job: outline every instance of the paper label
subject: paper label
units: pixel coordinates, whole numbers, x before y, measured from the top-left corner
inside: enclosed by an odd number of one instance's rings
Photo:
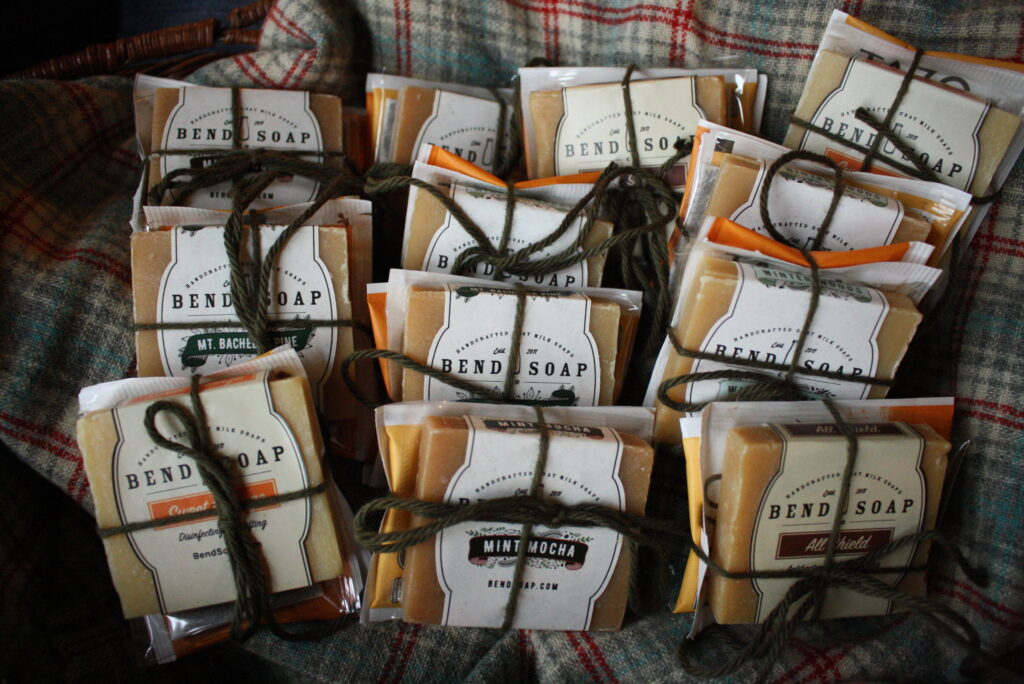
[[[729,310],[710,330],[699,351],[740,359],[786,365],[791,361],[810,301],[810,277],[802,272],[765,265],[735,262],[738,267],[738,279]],[[888,301],[875,289],[821,277],[821,297],[800,360],[800,367],[870,377],[876,373],[878,360],[877,336],[888,311]],[[871,386],[859,382],[802,375],[798,373],[794,379],[810,398],[865,399]],[[686,402],[712,401],[750,383],[736,380],[702,380],[686,385]],[[744,368],[723,362],[694,359],[691,373]],[[760,371],[782,377],[784,371]]]
[[[241,146],[245,148],[323,152],[323,142],[319,123],[310,109],[309,92],[246,90],[241,93]],[[162,149],[231,149],[233,133],[230,89],[187,87],[180,90],[179,101],[168,117],[161,142]],[[255,210],[315,200],[319,185],[312,180],[295,176],[281,176],[264,190],[250,205]],[[196,191],[189,201],[191,207],[228,210],[232,208],[231,183],[226,182]],[[165,176],[174,169],[193,167],[197,160],[185,155],[161,155],[159,159],[161,175]],[[312,161],[322,161],[317,156],[302,157]]]
[[[754,527],[750,557],[753,572],[822,565],[839,497],[839,490],[846,461],[845,438],[833,424],[771,425],[783,442],[780,468],[762,494]],[[834,558],[840,561],[872,551],[900,537],[920,531],[924,520],[926,486],[921,464],[925,442],[909,425],[898,423],[852,424],[858,435],[858,454],[850,485],[847,512],[842,521]],[[824,603],[822,618],[886,614],[892,609],[889,601],[843,589],[829,589]],[[795,581],[791,579],[752,579],[758,602],[756,622],[763,621]],[[884,566],[909,566],[917,545],[909,544],[883,557]],[[894,586],[903,578],[902,574],[877,575],[876,579]]]
[[[932,83],[914,79],[893,118],[893,130],[917,153],[920,160],[933,170],[942,182],[962,190],[970,188],[977,170],[980,154],[979,131],[988,113],[989,103],[954,93]],[[811,123],[861,146],[872,147],[876,134],[873,128],[855,118],[856,109],[863,107],[880,120],[884,120],[904,77],[902,73],[851,58],[841,83],[821,104],[811,119]],[[862,156],[859,152],[807,130],[799,148],[827,155],[855,170],[859,170]],[[913,165],[890,141],[882,141],[874,170],[884,169],[895,175],[904,175],[882,161],[886,158]]]
[[[784,236],[789,244],[799,249],[809,249],[818,233],[832,201],[834,184],[831,179],[790,166],[781,168],[772,182],[768,197],[769,215],[777,231]],[[904,215],[903,206],[899,201],[855,186],[845,185],[843,196],[838,205],[820,249],[826,251],[845,251],[891,244]],[[730,220],[764,235],[769,235],[762,222],[760,212],[760,200],[768,164],[762,161],[756,182],[747,202],[733,213]]]
[[[611,578],[621,550],[621,536],[607,528],[566,526],[555,529],[536,524],[531,533],[514,627],[528,629],[586,630],[590,625],[595,601],[603,594]],[[500,628],[511,588],[522,525],[487,522],[466,522],[447,528],[437,535],[436,562],[438,579],[446,596],[442,624]],[[451,503],[472,503],[486,499],[528,494],[540,441],[536,422],[466,416],[470,432],[465,462],[451,479],[444,501]],[[626,492],[618,475],[622,456],[622,438],[612,429],[549,424],[550,444],[545,472],[538,495],[564,504],[593,503],[624,510]]]
[[[434,99],[432,115],[422,126],[413,149],[419,151],[421,144],[432,144],[451,152],[468,161],[489,171],[493,171],[496,158],[497,125],[501,114],[501,108],[498,102],[442,90],[438,90]]]
[[[612,162],[627,165],[632,163],[629,150],[627,127],[622,90],[619,84],[566,88],[562,89],[564,114],[558,128],[555,144],[555,164],[556,176],[591,171],[602,171]],[[674,146],[678,137],[688,142],[695,134],[698,122],[707,115],[697,104],[694,78],[687,77],[632,82],[630,86],[637,146],[642,167],[656,168],[676,153]],[[670,184],[679,185],[676,178],[670,178]]]
[[[171,524],[126,534],[139,561],[152,573],[162,612],[174,612],[235,600],[235,587],[223,536],[218,526],[213,496],[204,484],[194,459],[155,445],[144,429],[144,415],[152,400],[121,405],[112,411],[118,438],[112,463],[117,510],[122,521],[131,522],[154,520],[196,511],[211,510],[210,517],[191,522]],[[231,462],[243,500],[274,496],[310,487],[303,456],[285,420],[274,410],[267,372],[261,372],[253,382],[228,381],[200,392],[215,451]],[[251,509],[246,522],[268,564],[274,593],[312,584],[305,546],[311,518],[311,500],[307,498]],[[155,426],[167,440],[188,444],[181,422],[165,411],[156,415]],[[180,390],[161,397],[191,410],[189,392]]]
[[[585,295],[551,291],[545,292],[532,291],[527,294],[520,346],[520,355],[513,375],[512,388],[514,399],[544,405],[595,406],[599,403],[601,375],[596,343],[590,331],[591,302]],[[504,390],[511,341],[517,306],[517,295],[508,289],[448,285],[444,321],[432,344],[427,364],[500,393]],[[429,401],[470,399],[466,393],[427,376],[424,380],[424,399]]]
[[[505,194],[469,187],[454,183],[451,192],[452,200],[479,226],[493,246],[498,247],[504,227],[507,198]],[[517,197],[508,245],[508,253],[516,252],[540,241],[557,230],[566,213],[551,206]],[[450,273],[456,259],[463,251],[477,246],[476,242],[448,211],[444,223],[433,236],[422,264],[422,270],[435,272]],[[588,263],[584,260],[577,264],[549,274],[533,276],[514,276],[506,274],[506,280],[548,287],[586,287],[588,276]],[[581,215],[563,235],[551,245],[531,256],[529,261],[536,261],[568,250],[582,231],[586,218]],[[466,275],[493,278],[495,268],[490,264],[482,264]]]
[[[159,351],[165,374],[185,378],[195,372],[208,374],[260,353],[243,326],[209,329],[201,327],[209,321],[237,320],[230,288],[230,267],[225,254],[223,226],[209,226],[199,230],[173,229],[171,260],[163,273],[157,303],[157,321],[163,323],[194,323],[196,328],[189,330],[158,330]],[[271,302],[268,308],[268,320],[336,319],[339,312],[330,273],[320,257],[319,227],[303,226],[294,233],[279,253],[271,278]],[[331,326],[309,328],[271,328],[272,346],[291,344],[300,355],[319,405],[323,405],[327,384],[337,351],[339,329]],[[261,225],[261,249],[264,256],[286,227]],[[251,243],[247,232],[244,242],[247,248],[242,263],[247,277],[251,269]]]

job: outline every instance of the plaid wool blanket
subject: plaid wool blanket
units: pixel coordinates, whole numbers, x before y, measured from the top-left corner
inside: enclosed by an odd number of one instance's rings
[[[141,166],[133,146],[131,80],[104,76],[75,82],[7,81],[0,83],[4,135],[0,137],[0,441],[0,673],[10,680],[211,679],[232,671],[261,680],[498,681],[686,681],[675,651],[690,627],[690,616],[671,614],[667,600],[654,613],[631,618],[618,634],[559,633],[432,628],[398,623],[350,626],[319,643],[287,643],[262,633],[243,645],[224,644],[170,666],[145,671],[134,656],[138,649],[120,613],[92,518],[90,492],[74,437],[79,388],[134,374],[128,217]],[[435,0],[429,3],[404,0],[278,0],[265,19],[258,51],[214,62],[192,76],[199,84],[304,89],[341,94],[349,103],[360,100],[367,69],[487,86],[505,86],[517,67],[538,56],[563,65],[698,66],[733,55],[770,76],[763,136],[779,142],[832,9],[838,7],[920,47],[1024,62],[1024,4],[1009,1],[980,3],[864,0],[732,0],[649,0],[641,4],[614,0]],[[987,587],[973,586],[942,553],[932,553],[929,593],[975,625],[987,649],[1012,661],[1024,638],[1024,247],[1024,166],[1020,162],[962,261],[953,296],[939,323],[915,343],[899,382],[905,394],[930,395],[952,386],[957,398],[956,440],[971,442],[943,523],[943,531],[991,575]],[[887,616],[802,625],[772,673],[777,681],[888,680],[958,680],[964,652],[916,615]],[[720,657],[708,643],[690,646],[707,663]]]

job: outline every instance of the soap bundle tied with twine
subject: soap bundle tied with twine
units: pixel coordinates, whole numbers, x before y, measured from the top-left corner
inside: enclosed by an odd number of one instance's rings
[[[821,566],[771,571],[731,572],[716,563],[689,538],[691,549],[711,571],[727,579],[791,579],[796,580],[750,638],[745,641],[722,626],[714,627],[728,637],[733,653],[724,662],[713,666],[696,663],[690,654],[694,647],[684,641],[678,650],[681,663],[689,673],[711,677],[731,675],[750,662],[757,662],[756,680],[765,681],[799,621],[819,618],[828,588],[843,588],[863,595],[883,598],[911,612],[919,614],[966,648],[969,654],[991,665],[995,659],[981,648],[979,634],[967,620],[940,602],[902,592],[879,577],[926,570],[928,566],[886,567],[880,564],[888,554],[904,546],[930,542],[944,548],[970,580],[982,586],[988,582],[984,570],[972,566],[958,549],[933,530],[924,530],[895,539],[870,553],[841,561],[835,559],[843,514],[846,509],[858,451],[858,436],[831,399],[822,400],[847,444],[847,456],[838,490],[839,497]],[[684,413],[701,411],[708,402],[685,403],[673,400],[668,392],[677,385],[704,380],[734,380],[744,385],[716,401],[771,400],[790,401],[807,400],[794,378],[798,374],[888,386],[893,382],[884,379],[801,368],[799,361],[819,303],[821,291],[820,270],[812,252],[820,249],[843,193],[843,169],[827,156],[795,150],[780,157],[768,168],[759,201],[762,223],[771,236],[782,244],[785,240],[772,223],[768,208],[768,195],[773,179],[784,166],[798,160],[814,161],[831,167],[834,172],[833,198],[812,244],[801,251],[810,268],[810,302],[788,365],[741,359],[686,349],[671,330],[667,333],[677,353],[683,356],[717,361],[744,368],[690,373],[664,381],[658,389],[658,399],[670,408]]]

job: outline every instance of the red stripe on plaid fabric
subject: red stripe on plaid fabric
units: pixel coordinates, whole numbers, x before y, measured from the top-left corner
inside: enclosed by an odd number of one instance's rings
[[[578,659],[590,675],[594,682],[601,682],[602,680],[599,673],[586,650],[575,636],[577,633],[569,631],[564,634],[575,651]]]
[[[303,69],[296,78],[295,85],[299,84],[311,65],[310,57],[310,53],[314,53],[317,50],[303,50],[294,61],[282,80],[279,85],[280,89],[289,87],[287,84],[289,80],[297,70],[300,63],[305,62]]]
[[[594,656],[598,664],[604,672],[608,681],[617,683],[618,681],[614,673],[610,667],[604,655],[602,650],[589,632],[580,632],[581,639],[586,642]]]
[[[1024,418],[1024,411],[1013,406],[999,403],[987,400],[967,397],[958,397],[957,402],[980,406],[994,410],[998,410],[1015,417]]]
[[[409,75],[413,75],[412,54],[412,49],[411,26],[412,23],[410,7],[410,0],[404,0],[404,12],[405,54],[406,69],[408,70]]]
[[[529,638],[528,630],[522,629],[517,630],[518,636],[518,650],[520,665],[520,674],[523,680],[528,681],[535,681],[537,677],[536,674],[536,654],[532,646],[532,642]]]
[[[783,48],[809,51],[812,57],[818,48],[818,44],[814,43],[805,43],[789,41],[782,41],[745,34],[724,31],[704,22],[695,15],[693,17],[693,24],[705,33],[712,34],[725,38],[763,45]]]
[[[396,661],[401,651],[401,646],[405,639],[405,634],[409,627],[408,623],[403,622],[399,622],[397,631],[391,643],[389,656],[382,669],[378,680],[378,684],[385,684],[392,676],[393,669]]]
[[[393,0],[395,27],[396,70],[399,74],[408,75],[403,67],[402,31],[401,14],[401,9],[400,0]]]
[[[1004,604],[996,601],[980,592],[973,586],[967,583],[939,573],[933,572],[930,575],[930,580],[954,586],[973,595],[985,604],[1008,615],[1024,621],[1024,613],[1010,608]]]
[[[273,88],[274,84],[259,68],[248,54],[242,54],[234,56],[233,60],[242,72],[256,84],[261,87]]]
[[[402,658],[395,672],[396,681],[400,681],[403,677],[413,650],[418,640],[419,635],[422,629],[422,624],[416,624],[412,626],[411,633],[406,641],[402,654]]]
[[[24,244],[34,248],[49,259],[62,262],[74,261],[91,266],[112,276],[126,284],[131,285],[130,269],[126,265],[120,264],[111,265],[104,260],[111,258],[96,250],[87,248],[72,250],[63,250],[54,246],[30,231],[12,230],[10,234]],[[86,255],[92,255],[100,258],[92,258]]]
[[[301,28],[301,26],[288,17],[280,9],[276,3],[270,7],[266,17],[287,34],[292,37],[311,44],[315,44],[315,40]]]
[[[102,117],[91,90],[76,83],[60,81],[56,82],[63,88],[74,102],[83,116],[91,131],[94,138],[103,138]],[[109,153],[109,158],[134,172],[138,171],[140,163],[139,159],[122,148],[107,136],[107,140],[111,146]]]
[[[933,588],[934,592],[957,600],[970,608],[979,616],[1001,627],[1015,631],[1024,632],[1024,621],[1018,620],[1011,620],[998,616],[982,605],[973,597],[967,594],[956,587],[944,586],[937,586]]]
[[[1024,430],[1024,422],[1011,420],[982,411],[974,409],[964,411],[965,415],[992,423],[1019,430]]]
[[[32,423],[3,412],[0,415],[0,420],[8,424],[0,424],[0,431],[5,433],[23,443],[41,448],[62,460],[71,463],[74,468],[64,488],[65,492],[77,502],[81,502],[84,498],[87,491],[83,476],[83,464],[77,448],[72,451],[61,445],[59,439],[54,440],[55,436],[68,440],[67,436],[49,428],[31,427]]]
[[[799,676],[798,682],[808,678],[800,675],[802,671],[809,668],[811,672],[809,679],[820,681],[828,681],[833,675],[836,680],[840,680],[842,676],[836,661],[826,655],[826,651],[810,645],[796,639],[791,639],[790,644],[804,655],[802,660],[781,675],[777,683],[788,681]]]
[[[315,48],[308,51],[308,58],[307,62],[300,71],[295,80],[295,86],[298,86],[302,83],[312,67],[314,65],[319,54],[319,48]]]

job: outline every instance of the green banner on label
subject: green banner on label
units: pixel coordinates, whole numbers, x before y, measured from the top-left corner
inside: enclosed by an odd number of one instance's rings
[[[181,353],[182,364],[189,368],[197,368],[205,364],[209,356],[240,355],[244,356],[257,355],[259,351],[247,332],[240,331],[196,334],[188,338]],[[289,344],[298,352],[309,346],[309,339],[312,333],[312,328],[272,331],[271,336],[274,346]]]

